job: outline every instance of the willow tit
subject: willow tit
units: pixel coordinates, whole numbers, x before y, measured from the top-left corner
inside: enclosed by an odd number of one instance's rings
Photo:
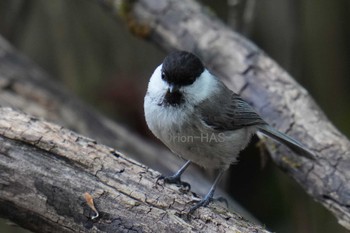
[[[180,177],[187,167],[193,162],[205,168],[219,169],[220,171],[207,195],[190,210],[191,213],[199,207],[207,205],[212,199],[216,187],[225,170],[236,161],[240,151],[245,148],[253,135],[258,131],[271,138],[287,146],[297,154],[313,160],[314,154],[295,140],[273,128],[260,117],[249,104],[238,95],[230,90],[218,79],[207,70],[199,58],[190,52],[178,51],[170,54],[164,59],[163,63],[156,68],[150,79],[147,92],[144,101],[144,108],[146,121],[149,128],[157,138],[161,140],[171,151],[187,161],[175,174],[164,179],[167,183],[182,183]]]

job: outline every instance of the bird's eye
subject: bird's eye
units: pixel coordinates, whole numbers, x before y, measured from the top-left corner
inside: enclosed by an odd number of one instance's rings
[[[166,76],[165,72],[163,72],[161,73],[161,77],[163,80],[167,77]]]

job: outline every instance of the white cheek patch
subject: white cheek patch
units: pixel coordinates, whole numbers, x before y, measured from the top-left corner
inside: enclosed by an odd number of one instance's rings
[[[194,105],[195,105],[208,98],[214,94],[218,92],[219,84],[218,86],[218,81],[213,75],[209,73],[206,69],[195,81],[193,84],[186,86],[180,88],[180,90],[184,95],[184,97],[187,103],[190,104],[189,108]],[[148,85],[148,94],[150,98],[157,102],[162,101],[164,95],[169,87],[168,83],[161,78],[162,64],[155,69],[152,75]]]
[[[165,81],[163,80],[162,80],[161,76],[162,68],[162,64],[156,68],[151,77],[148,86],[148,92],[152,94],[161,93],[165,90],[167,89],[167,85]]]
[[[218,91],[218,82],[215,77],[206,70],[196,79],[196,81],[191,85],[183,87],[183,92],[185,93],[187,100],[193,104],[196,104],[206,99]]]

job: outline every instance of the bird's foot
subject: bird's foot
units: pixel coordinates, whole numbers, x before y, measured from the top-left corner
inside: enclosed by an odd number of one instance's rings
[[[206,207],[209,203],[217,201],[223,203],[225,203],[226,207],[228,207],[228,201],[223,197],[213,198],[213,194],[209,193],[208,195],[201,200],[190,209],[188,213],[189,215],[193,214],[195,210],[196,210],[200,207]]]
[[[194,211],[201,207],[205,207],[211,202],[214,200],[213,197],[214,192],[212,191],[210,191],[205,197],[196,204],[189,210],[188,214],[191,215],[195,212]]]
[[[167,176],[163,176],[163,175],[159,177],[158,178],[156,182],[157,182],[158,185],[160,180],[161,180],[165,181],[163,182],[169,184],[174,184],[181,188],[183,190],[187,192],[190,191],[191,187],[191,185],[189,183],[181,181],[181,176],[177,175]]]
[[[191,208],[188,213],[190,215],[192,215],[195,211],[196,210],[201,207],[206,207],[209,203],[213,201],[213,198],[204,198],[195,205],[192,207]]]

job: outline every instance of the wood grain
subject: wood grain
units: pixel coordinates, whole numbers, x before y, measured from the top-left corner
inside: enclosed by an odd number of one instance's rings
[[[109,147],[99,144],[95,141],[75,133],[60,126],[44,121],[9,108],[0,108],[0,216],[8,218],[26,228],[36,232],[199,232],[269,232],[259,226],[253,225],[238,215],[230,212],[216,204],[212,204],[210,208],[201,208],[191,217],[186,214],[193,201],[191,193],[181,193],[176,187],[159,185],[155,181],[160,174],[140,164]],[[91,200],[86,200],[86,193],[90,194],[96,208],[99,212],[99,217],[91,220],[95,213],[91,208]]]

